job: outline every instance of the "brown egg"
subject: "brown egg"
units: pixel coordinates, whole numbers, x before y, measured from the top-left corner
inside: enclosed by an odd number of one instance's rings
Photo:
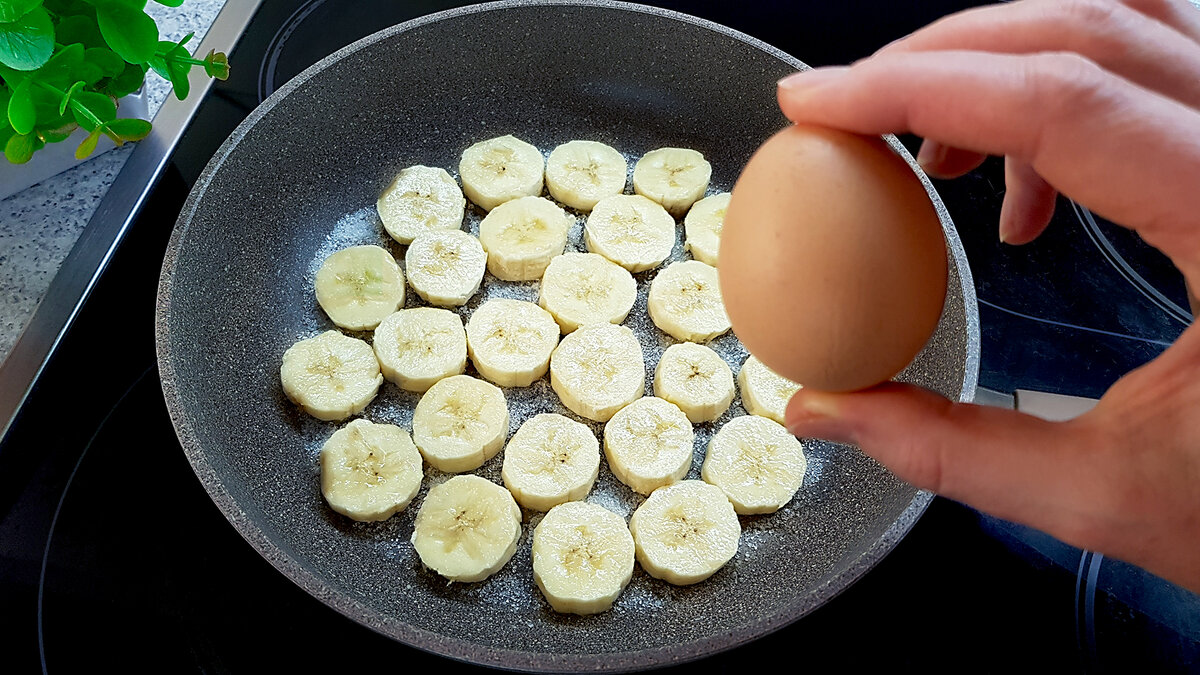
[[[734,188],[721,236],[719,277],[723,299],[735,333],[754,355],[776,372],[807,387],[829,391],[854,391],[888,380],[910,363],[932,335],[943,308],[947,284],[947,254],[940,222],[924,187],[908,165],[883,140],[820,127],[793,126],[773,136],[753,155]]]

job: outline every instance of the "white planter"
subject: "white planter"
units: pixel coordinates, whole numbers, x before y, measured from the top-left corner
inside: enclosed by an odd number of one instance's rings
[[[62,142],[49,144],[35,153],[30,161],[22,165],[14,165],[0,155],[0,200],[86,161],[75,159],[74,152],[89,133],[78,128],[68,139]],[[121,99],[118,102],[119,117],[147,119],[148,115],[148,103],[145,87]],[[88,159],[92,158],[115,147],[114,143],[106,136],[101,136],[96,150]]]

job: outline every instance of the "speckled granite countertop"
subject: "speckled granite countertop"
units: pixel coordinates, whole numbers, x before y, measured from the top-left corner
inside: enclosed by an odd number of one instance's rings
[[[44,295],[59,267],[73,246],[132,150],[132,143],[95,157],[80,165],[0,201],[0,362],[6,357]],[[151,2],[146,8],[156,21],[163,39],[178,40],[190,32],[197,34],[190,44],[193,49],[198,46],[226,0],[188,0],[181,7],[171,8]],[[146,82],[150,114],[154,116],[170,92],[170,84],[151,71]]]

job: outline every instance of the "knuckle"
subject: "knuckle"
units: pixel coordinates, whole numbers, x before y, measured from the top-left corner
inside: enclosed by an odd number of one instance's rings
[[[1120,3],[1113,0],[1060,0],[1052,4],[1060,20],[1066,26],[1103,26],[1114,20],[1114,16],[1121,8]]]

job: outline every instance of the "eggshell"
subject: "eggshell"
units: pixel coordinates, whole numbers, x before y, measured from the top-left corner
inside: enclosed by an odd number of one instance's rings
[[[809,388],[830,391],[849,391],[868,387],[892,378],[912,361],[935,330],[946,298],[947,254],[940,222],[925,189],[910,167],[883,140],[820,127],[792,126],[771,137],[752,157],[736,184],[726,216],[720,248],[720,288],[734,331],[744,345],[770,369]]]

